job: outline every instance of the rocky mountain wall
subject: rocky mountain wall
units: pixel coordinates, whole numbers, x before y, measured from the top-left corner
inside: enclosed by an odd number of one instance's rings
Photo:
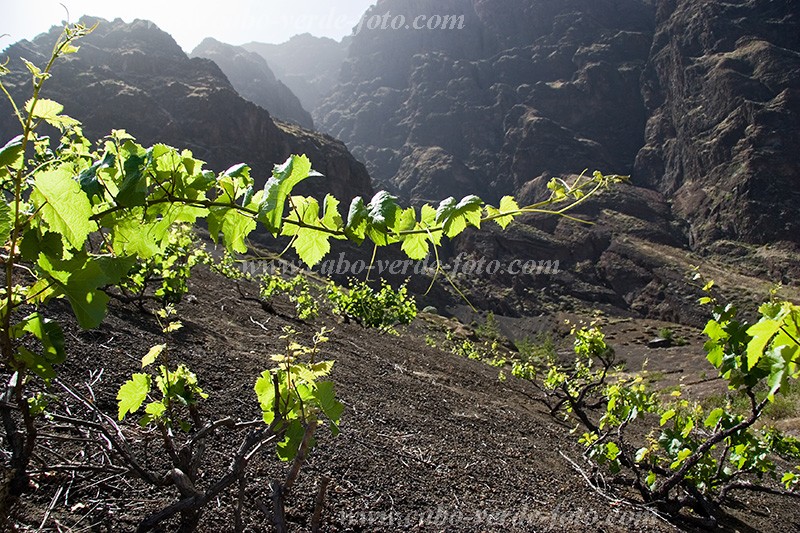
[[[645,316],[698,322],[695,293],[686,276],[694,264],[716,273],[742,297],[762,298],[769,281],[795,282],[800,274],[800,155],[798,151],[800,55],[796,0],[412,0],[382,0],[366,16],[464,15],[462,30],[363,29],[353,39],[336,90],[313,112],[317,126],[343,140],[366,165],[376,183],[415,203],[474,193],[492,202],[509,193],[528,203],[547,197],[546,183],[552,175],[573,179],[584,169],[631,175],[630,184],[575,213],[596,223],[588,227],[552,217],[531,217],[507,232],[480,231],[468,234],[442,253],[450,258],[460,253],[507,263],[516,258],[560,261],[562,270],[555,275],[470,277],[460,280],[475,304],[504,314],[545,312],[553,306],[607,306]]]
[[[322,98],[330,93],[337,82],[341,66],[347,55],[350,38],[344,38],[341,42],[328,38],[319,38],[306,33],[293,37],[285,43],[275,44],[254,42],[243,44],[242,48],[258,54],[265,59],[275,73],[276,77],[296,94],[304,108],[311,111],[317,107]]]
[[[796,147],[800,145],[800,10],[797,2],[782,0],[742,0],[730,2],[674,0],[660,2],[650,58],[642,77],[642,91],[648,111],[645,145],[637,156],[634,175],[638,182],[671,196],[676,214],[690,222],[692,244],[698,246],[722,239],[736,239],[757,243],[786,240],[800,243],[800,158]]]
[[[644,128],[647,118],[638,80],[648,60],[656,9],[640,0],[594,1],[485,2],[469,0],[437,2],[419,0],[415,2],[386,1],[378,4],[368,16],[386,12],[412,19],[419,13],[429,16],[446,13],[464,17],[463,29],[414,30],[364,29],[354,37],[337,90],[315,111],[320,127],[347,143],[356,156],[364,159],[374,179],[414,201],[433,198],[466,186],[491,198],[519,190],[529,181],[545,174],[573,173],[587,167],[630,173],[637,151],[644,145]],[[449,172],[455,177],[453,186],[436,177]]]
[[[309,112],[304,109],[299,100],[288,87],[278,80],[268,64],[260,55],[248,51],[241,47],[226,44],[211,38],[206,38],[191,52],[190,57],[199,57],[212,60],[217,64],[235,89],[242,97],[266,109],[274,118],[297,124],[308,129],[314,129],[313,120]]]
[[[784,240],[800,243],[799,136],[800,31],[797,4],[794,0],[736,0],[728,2],[705,0],[427,0],[383,0],[365,16],[413,17],[447,14],[463,16],[463,29],[420,30],[363,27],[354,37],[335,92],[314,111],[319,127],[340,139],[366,164],[374,180],[416,203],[469,189],[492,200],[509,193],[539,191],[546,176],[578,173],[585,168],[632,175],[632,184],[665,194],[677,217],[687,222],[685,241],[698,250],[722,238],[758,244]]]
[[[327,176],[304,182],[298,193],[320,195],[331,192],[344,202],[356,195],[371,195],[372,189],[365,166],[354,159],[343,144],[326,135],[274,121],[267,111],[241,97],[215,63],[207,59],[187,57],[172,37],[150,22],[138,20],[128,24],[120,20],[110,21],[88,18],[81,20],[88,25],[98,22],[98,27],[80,42],[80,51],[58,62],[42,95],[64,104],[66,113],[82,121],[85,132],[90,139],[101,139],[113,129],[125,129],[145,146],[160,142],[192,150],[196,156],[208,162],[210,168],[220,171],[242,161],[249,164],[257,181],[263,184],[275,163],[282,163],[291,153],[306,153],[315,169]],[[9,58],[12,72],[3,81],[18,101],[23,102],[30,96],[30,75],[19,58],[25,58],[37,64],[45,63],[61,28],[55,28],[31,41],[22,41],[7,48],[1,55]],[[0,131],[10,138],[19,128],[6,101],[0,103]]]

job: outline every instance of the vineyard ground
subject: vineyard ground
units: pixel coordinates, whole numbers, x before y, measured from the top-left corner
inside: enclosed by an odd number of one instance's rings
[[[323,514],[323,531],[673,531],[677,529],[644,510],[607,499],[590,488],[567,458],[586,468],[574,435],[548,415],[534,386],[510,376],[505,382],[498,381],[498,369],[426,345],[425,335],[441,334],[441,321],[419,318],[396,338],[335,320],[325,308],[318,319],[307,323],[294,320],[289,302],[276,302],[277,315],[265,311],[255,299],[258,287],[243,281],[240,292],[232,281],[200,268],[190,282],[190,294],[177,308],[183,324],[170,349],[171,363],[186,362],[197,374],[210,398],[200,407],[207,418],[230,416],[244,420],[261,417],[252,386],[259,374],[271,365],[269,354],[282,352],[281,327],[288,325],[296,329],[300,340],[308,343],[322,324],[335,328],[323,356],[336,361],[332,375],[345,408],[340,436],[332,439],[326,429],[319,432],[319,443],[287,503],[287,517],[291,531],[308,531],[318,480],[324,475],[331,478]],[[177,490],[155,493],[129,474],[66,474],[36,476],[37,490],[25,497],[14,511],[21,527],[49,531],[132,531],[143,517],[177,500]],[[103,370],[93,389],[98,407],[110,414],[116,413],[115,393],[121,383],[140,368],[140,359],[150,346],[163,341],[156,320],[129,304],[112,301],[108,318],[98,330],[83,332],[70,320],[67,306],[57,302],[48,310],[65,325],[69,358],[60,377],[79,391]],[[695,381],[698,394],[717,394],[713,380],[703,381],[703,371],[712,369],[703,358],[701,332],[687,328],[675,330],[689,342],[687,346],[651,351],[643,345],[663,324],[645,321],[606,319],[610,340],[629,370],[638,370],[646,357],[652,374],[659,372],[665,386],[673,380]],[[721,526],[728,531],[797,531],[800,527],[798,502],[766,495],[739,494],[739,505],[729,508]],[[247,531],[269,531],[268,520],[257,502],[269,503],[269,480],[283,476],[286,466],[277,462],[271,450],[252,460],[246,491],[245,512]],[[204,512],[201,531],[231,531],[235,491],[230,491]],[[210,479],[224,470],[238,441],[219,437],[210,442],[203,474]],[[127,438],[150,443],[149,454],[141,460],[157,470],[163,455],[155,437],[126,424]],[[39,451],[49,463],[93,449],[63,442],[58,448]]]

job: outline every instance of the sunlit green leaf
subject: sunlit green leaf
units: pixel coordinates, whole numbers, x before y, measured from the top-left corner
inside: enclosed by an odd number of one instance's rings
[[[88,235],[96,229],[96,224],[90,218],[93,214],[91,205],[86,195],[72,176],[68,168],[63,167],[55,169],[36,173],[34,180],[38,202],[41,207],[41,215],[52,231],[62,234],[73,247],[77,249],[82,247]]]
[[[717,408],[712,410],[707,417],[704,422],[704,426],[711,429],[715,428],[719,422],[719,421],[724,414],[724,410],[721,408]]]
[[[347,221],[345,227],[345,232],[348,238],[359,244],[364,240],[367,223],[368,211],[363,199],[360,196],[353,199],[349,209]]]
[[[159,344],[153,346],[142,359],[142,369],[154,363],[167,346],[166,344]]]
[[[755,367],[772,339],[779,331],[782,324],[782,320],[762,319],[761,321],[751,326],[746,332],[753,337],[747,345],[747,360],[749,369]]]
[[[512,196],[504,196],[501,200],[499,208],[495,208],[491,206],[486,206],[487,216],[494,217],[494,221],[504,229],[513,221],[514,215],[509,214],[500,216],[503,213],[507,213],[517,211],[519,210],[519,206]]]
[[[29,114],[36,118],[47,120],[55,118],[63,112],[63,105],[48,99],[37,99],[34,106],[34,99],[29,99],[25,105],[25,111]]]
[[[13,169],[19,169],[21,166],[24,160],[22,148],[23,144],[23,136],[19,135],[8,141],[0,150],[0,172],[2,172],[7,166]]]
[[[13,216],[9,204],[5,202],[0,202],[0,242],[4,246],[10,236],[13,225]]]
[[[146,374],[138,373],[132,375],[132,378],[124,383],[119,390],[116,398],[118,401],[118,419],[123,420],[126,415],[138,411],[142,404],[145,400],[151,388],[151,377]]]
[[[660,419],[659,426],[663,426],[671,419],[676,415],[676,411],[674,409],[670,409],[663,413]]]
[[[297,232],[295,239],[293,242],[293,247],[302,261],[311,268],[322,260],[330,251],[330,236],[328,233],[318,230],[306,228],[300,228]]]
[[[300,445],[302,442],[305,431],[301,420],[297,419],[290,422],[286,430],[284,440],[276,445],[276,451],[280,460],[286,462],[293,460],[296,456]]]
[[[281,227],[281,222],[284,215],[286,201],[295,186],[306,178],[321,175],[311,170],[311,161],[305,156],[292,155],[283,165],[276,165],[271,178],[266,182],[264,198],[259,208],[259,219],[273,235],[277,234]]]
[[[443,225],[444,232],[448,237],[452,238],[461,233],[469,224],[480,228],[481,215],[483,202],[478,196],[470,195],[458,202],[452,197],[441,202],[436,213],[436,222]]]
[[[340,418],[344,410],[343,404],[336,399],[334,388],[334,384],[330,381],[317,383],[315,392],[315,396],[317,400],[318,404],[325,415],[332,423],[331,428],[335,436],[338,432],[338,427]]]
[[[404,253],[412,260],[423,260],[428,254],[430,249],[429,246],[428,235],[425,233],[418,233],[403,236],[401,248]]]

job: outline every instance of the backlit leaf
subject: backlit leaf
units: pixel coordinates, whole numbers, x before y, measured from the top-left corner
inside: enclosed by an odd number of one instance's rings
[[[271,178],[266,182],[264,198],[259,208],[259,221],[263,223],[268,230],[275,235],[279,232],[285,209],[286,201],[295,186],[306,178],[322,175],[311,170],[311,162],[305,155],[301,156],[292,155],[283,165],[276,165]]]
[[[142,358],[142,369],[154,363],[160,355],[166,348],[166,344],[158,344],[151,347],[147,354]]]
[[[126,415],[138,411],[142,404],[145,400],[151,388],[151,377],[146,374],[138,373],[132,375],[132,379],[125,382],[120,388],[116,398],[118,401],[118,419],[123,420]]]
[[[19,169],[22,164],[24,159],[22,150],[23,140],[23,136],[19,135],[10,140],[0,150],[0,172],[2,172],[7,166],[13,169]]]
[[[96,224],[89,219],[93,215],[91,205],[86,195],[72,176],[68,168],[62,167],[56,169],[37,173],[34,179],[35,186],[39,201],[42,206],[41,215],[52,231],[62,234],[73,247],[77,249],[82,247],[88,235],[96,229]]]

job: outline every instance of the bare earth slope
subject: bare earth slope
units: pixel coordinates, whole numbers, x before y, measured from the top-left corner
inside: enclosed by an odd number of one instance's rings
[[[326,311],[312,324],[286,318],[292,310],[279,302],[277,315],[266,312],[257,301],[243,299],[241,294],[254,296],[256,288],[244,283],[240,291],[228,280],[201,270],[190,284],[190,297],[177,307],[184,326],[171,346],[171,362],[189,364],[211,398],[202,404],[202,413],[212,419],[228,415],[244,421],[261,417],[252,387],[259,373],[270,366],[269,354],[282,351],[281,327],[289,325],[297,330],[300,342],[307,342],[323,323],[336,328],[323,354],[336,361],[332,375],[345,408],[341,434],[334,439],[321,429],[318,444],[286,508],[291,531],[307,531],[319,476],[331,477],[323,518],[323,531],[675,531],[673,527],[644,510],[607,500],[591,490],[568,462],[567,456],[584,466],[574,435],[543,412],[532,386],[512,378],[501,384],[494,368],[428,347],[422,340],[427,323],[419,318],[402,338],[380,335],[355,325],[335,323]],[[131,531],[144,516],[175,501],[179,495],[173,488],[160,495],[148,490],[131,475],[81,474],[77,480],[66,473],[37,479],[38,489],[15,509],[22,522],[48,531],[96,523],[94,530]],[[131,307],[113,303],[107,321],[96,331],[82,332],[68,325],[66,335],[70,358],[64,369],[64,381],[83,391],[91,373],[102,376],[94,387],[98,406],[110,414],[116,413],[115,391],[123,379],[140,369],[140,358],[149,346],[163,341],[154,319]],[[796,531],[799,505],[783,498],[746,496],[723,519],[723,526],[741,531]],[[259,509],[259,502],[269,502],[269,480],[285,475],[286,467],[275,460],[271,450],[255,457],[250,466],[244,506],[246,531],[266,531],[269,518]],[[230,490],[208,509],[201,520],[201,531],[229,531],[236,490]],[[210,442],[200,491],[226,466],[234,443],[217,437]],[[156,439],[151,437],[149,454],[136,449],[141,462],[157,469],[162,453]],[[149,440],[131,422],[124,425],[128,438],[143,444]],[[56,304],[50,313],[62,316],[66,311]],[[40,450],[42,458],[57,457]],[[49,441],[55,453],[61,448]]]

